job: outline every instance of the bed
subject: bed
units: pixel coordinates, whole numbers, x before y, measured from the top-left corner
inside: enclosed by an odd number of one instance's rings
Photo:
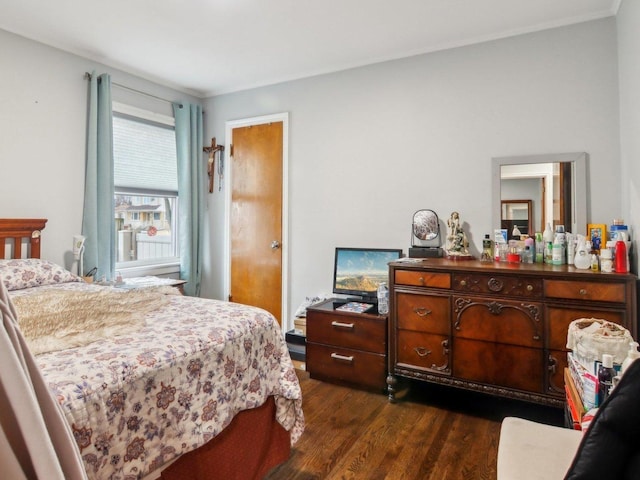
[[[123,291],[114,287],[89,284],[61,267],[40,258],[40,234],[47,220],[0,220],[0,238],[5,260],[0,260],[0,276],[18,313],[18,322],[48,386],[61,407],[76,439],[87,475],[92,479],[244,479],[261,478],[273,467],[287,460],[291,447],[305,430],[300,386],[276,318],[258,308],[226,302],[183,296],[172,288]]]

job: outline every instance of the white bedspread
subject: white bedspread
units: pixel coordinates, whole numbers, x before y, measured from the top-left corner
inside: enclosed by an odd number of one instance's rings
[[[45,379],[59,401],[72,428],[90,478],[114,480],[140,478],[180,455],[198,447],[219,433],[239,411],[263,405],[269,395],[275,396],[278,422],[291,433],[292,444],[298,439],[304,429],[300,386],[278,323],[273,316],[261,309],[226,302],[171,295],[168,307],[145,314],[145,326],[136,332],[57,352],[45,353],[36,357]],[[29,295],[46,288],[85,289],[106,288],[78,283],[33,288],[11,292],[12,296]]]

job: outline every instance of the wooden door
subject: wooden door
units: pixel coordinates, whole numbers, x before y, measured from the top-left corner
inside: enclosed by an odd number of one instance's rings
[[[234,128],[232,132],[232,184],[230,212],[230,301],[256,306],[269,311],[280,321],[282,312],[282,252],[283,132],[283,121]]]

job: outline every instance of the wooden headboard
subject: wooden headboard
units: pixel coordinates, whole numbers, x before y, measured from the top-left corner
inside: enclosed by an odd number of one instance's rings
[[[40,258],[40,242],[41,230],[44,229],[47,219],[0,219],[0,247],[2,252],[0,259],[10,258],[14,259],[23,257],[23,242],[28,245],[28,249],[25,255],[29,258]],[[8,257],[7,246],[10,250]]]

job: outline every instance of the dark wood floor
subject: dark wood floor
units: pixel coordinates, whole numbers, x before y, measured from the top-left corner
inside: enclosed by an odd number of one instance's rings
[[[500,423],[505,416],[516,416],[562,426],[563,414],[561,409],[542,407],[434,385],[411,382],[398,395],[398,403],[390,404],[385,395],[365,392],[309,379],[307,372],[300,372],[306,427],[303,436],[293,448],[290,460],[274,470],[265,478],[272,480],[297,479],[364,479],[368,480],[387,479],[421,480],[430,479],[495,479]]]

